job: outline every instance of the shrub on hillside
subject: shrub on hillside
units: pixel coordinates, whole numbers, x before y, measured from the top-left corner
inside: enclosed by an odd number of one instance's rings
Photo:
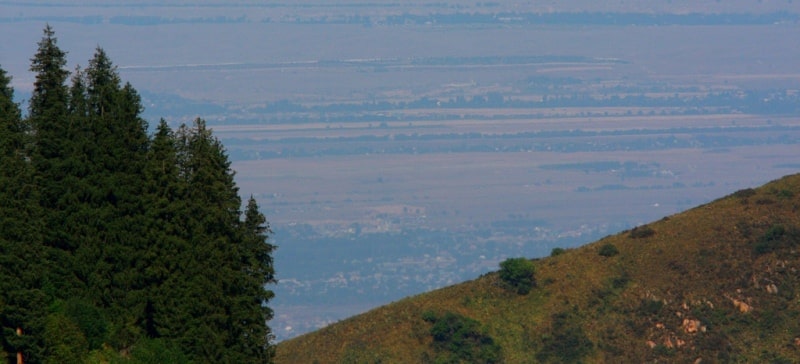
[[[786,189],[784,189],[777,192],[776,193],[777,196],[782,199],[791,199],[793,196],[794,198],[794,192],[790,190]]]
[[[580,320],[570,313],[562,312],[552,316],[553,321],[550,334],[542,337],[542,346],[535,358],[540,362],[576,363],[581,362],[582,358],[590,353],[594,350],[594,344],[588,337],[580,324]]]
[[[610,257],[618,255],[619,253],[618,249],[612,244],[611,243],[607,243],[600,247],[599,251],[599,255],[606,257]]]
[[[646,238],[652,236],[656,233],[653,229],[646,225],[641,225],[643,226],[636,227],[631,230],[629,234],[630,239],[631,238],[637,239]]]
[[[558,247],[552,249],[550,256],[553,257],[564,254],[567,251],[563,248]]]
[[[636,311],[637,314],[643,316],[648,317],[657,315],[663,310],[664,304],[662,300],[643,299],[640,304]]]
[[[793,228],[788,229],[781,225],[773,225],[759,238],[754,247],[754,252],[757,254],[765,254],[779,249],[791,247],[798,245],[800,242],[800,231]]]
[[[440,316],[430,311],[426,311],[423,315],[424,320],[433,324],[430,331],[433,341],[434,348],[440,353],[435,362],[440,363],[458,363],[462,362],[477,363],[498,363],[502,362],[500,346],[487,334],[478,321],[452,312],[447,312]]]
[[[501,279],[506,285],[509,288],[515,291],[519,294],[527,294],[535,285],[535,277],[534,279],[535,268],[533,262],[525,258],[519,257],[521,258],[510,258],[500,263],[500,270],[499,275]]]

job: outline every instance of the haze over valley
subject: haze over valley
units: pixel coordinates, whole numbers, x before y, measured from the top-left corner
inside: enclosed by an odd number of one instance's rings
[[[122,77],[139,90],[151,128],[163,117],[173,127],[201,116],[224,144],[231,157],[241,195],[256,197],[274,232],[276,278],[272,329],[281,341],[391,301],[469,279],[497,269],[498,262],[515,256],[540,257],[557,247],[571,248],[797,171],[800,134],[800,5],[791,1],[653,1],[642,3],[496,1],[492,2],[294,2],[263,4],[255,1],[201,2],[167,1],[160,4],[121,0],[100,3],[0,1],[0,64],[11,75],[21,103],[30,95],[33,76],[27,69],[45,22],[54,28],[72,66],[86,62],[99,44],[114,60]]]

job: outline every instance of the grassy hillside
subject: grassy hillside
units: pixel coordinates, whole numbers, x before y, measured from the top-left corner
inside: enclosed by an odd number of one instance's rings
[[[524,296],[505,288],[497,273],[396,302],[278,345],[276,363],[404,363],[479,362],[525,363],[558,362],[616,363],[621,362],[758,362],[791,363],[800,358],[800,206],[800,175],[792,175],[755,189],[742,190],[710,203],[563,253],[534,261],[536,287]]]

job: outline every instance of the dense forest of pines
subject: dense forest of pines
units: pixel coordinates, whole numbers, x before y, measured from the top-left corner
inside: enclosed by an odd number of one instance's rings
[[[3,330],[0,351],[8,363],[268,363],[273,355],[270,329],[267,324],[273,313],[266,305],[274,294],[264,286],[275,282],[268,223],[251,196],[244,210],[225,149],[201,120],[173,131],[163,119],[150,136],[137,91],[123,82],[106,53],[99,47],[85,69],[66,70],[66,53],[59,48],[53,31],[48,25],[30,64],[36,80],[26,116],[14,101],[10,78],[0,67],[0,293],[0,321]]]

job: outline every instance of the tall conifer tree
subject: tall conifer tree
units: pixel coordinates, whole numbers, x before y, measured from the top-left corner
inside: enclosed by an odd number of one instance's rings
[[[273,313],[266,305],[273,295],[263,285],[274,283],[269,226],[252,197],[243,216],[230,161],[222,145],[201,120],[174,133],[162,119],[153,136],[148,138],[139,95],[130,84],[122,84],[116,68],[100,47],[85,70],[76,67],[70,88],[66,86],[65,53],[59,49],[52,29],[47,26],[30,69],[37,74],[27,119],[22,119],[6,74],[0,69],[0,245],[0,301],[1,353],[24,353],[26,363],[81,361],[87,351],[109,348],[118,353],[145,347],[177,348],[197,362],[268,363],[272,359],[271,333],[266,323]]]
[[[168,279],[184,274],[184,264],[183,259],[190,248],[187,241],[186,222],[189,217],[185,199],[186,183],[180,176],[176,135],[162,118],[157,127],[147,154],[147,160],[144,170],[145,177],[142,197],[147,208],[145,212],[146,220],[142,226],[144,236],[149,243],[142,257],[148,264],[144,271],[144,279],[147,284],[147,291],[144,300],[144,316],[142,322],[144,333],[151,338],[178,338],[177,325],[172,323],[177,295],[167,284]]]
[[[36,74],[33,91],[29,105],[29,116],[40,123],[37,127],[41,129],[49,130],[48,126],[55,127],[52,122],[58,120],[66,114],[68,95],[68,91],[65,85],[69,72],[65,69],[66,63],[66,53],[59,48],[53,29],[48,24],[44,30],[44,35],[38,44],[38,51],[31,60],[30,70]]]
[[[48,207],[54,206],[62,192],[58,185],[64,177],[61,162],[66,159],[68,146],[66,117],[68,112],[68,90],[65,83],[70,73],[65,69],[66,63],[66,53],[58,47],[57,39],[52,28],[48,25],[44,30],[44,36],[38,44],[38,51],[31,60],[30,70],[35,73],[34,87],[29,104],[29,120],[34,130],[34,154],[32,158],[43,182],[50,184],[47,189],[48,193],[45,197],[44,204]]]
[[[20,116],[20,110],[13,100],[13,90],[10,86],[10,78],[0,67],[0,323],[2,327],[2,350],[12,356],[6,361],[15,360],[17,355],[34,362],[40,359],[43,349],[42,334],[47,297],[42,287],[48,276],[45,251],[41,243],[41,218],[38,207],[38,195],[33,183],[33,175],[26,151],[27,128]]]
[[[203,120],[197,119],[193,128],[182,126],[177,132],[181,177],[186,181],[184,230],[187,247],[180,255],[180,274],[171,275],[165,284],[171,291],[176,293],[171,326],[165,329],[177,330],[177,339],[193,353],[195,360],[213,362],[236,362],[242,356],[229,346],[233,336],[229,323],[231,313],[230,290],[235,287],[237,277],[236,258],[238,253],[236,242],[238,232],[240,200],[228,159],[220,142],[213,136]]]
[[[269,343],[273,337],[269,327],[265,323],[273,318],[273,312],[266,304],[274,297],[274,293],[266,288],[267,285],[276,283],[272,254],[275,248],[268,240],[272,232],[265,217],[259,210],[256,200],[251,196],[248,201],[244,213],[244,220],[241,225],[242,235],[239,246],[242,281],[236,285],[240,289],[234,296],[231,325],[235,334],[235,342],[239,351],[252,358],[260,358],[260,362],[269,362],[274,354]]]
[[[137,321],[144,310],[145,300],[145,289],[144,272],[148,263],[143,257],[148,245],[143,229],[145,205],[142,200],[142,184],[145,178],[143,170],[149,141],[146,133],[147,123],[139,116],[142,109],[139,96],[129,84],[122,86],[117,70],[103,49],[98,47],[86,70],[87,119],[90,138],[83,149],[87,151],[90,172],[86,179],[90,184],[92,198],[88,207],[96,215],[93,227],[76,254],[83,262],[82,266],[89,266],[94,268],[88,275],[89,291],[99,305],[112,313],[112,335],[116,344],[121,348],[128,348],[141,334]]]
[[[59,48],[53,29],[48,24],[44,30],[44,34],[38,45],[37,52],[31,60],[30,70],[35,73],[34,87],[29,104],[29,112],[28,119],[33,131],[33,149],[31,157],[42,193],[41,204],[47,211],[47,225],[53,227],[49,231],[45,240],[48,244],[64,249],[74,249],[73,243],[60,227],[64,226],[64,214],[58,212],[59,200],[68,195],[69,188],[64,181],[71,140],[67,136],[68,90],[65,84],[69,73],[66,69],[66,53]]]

